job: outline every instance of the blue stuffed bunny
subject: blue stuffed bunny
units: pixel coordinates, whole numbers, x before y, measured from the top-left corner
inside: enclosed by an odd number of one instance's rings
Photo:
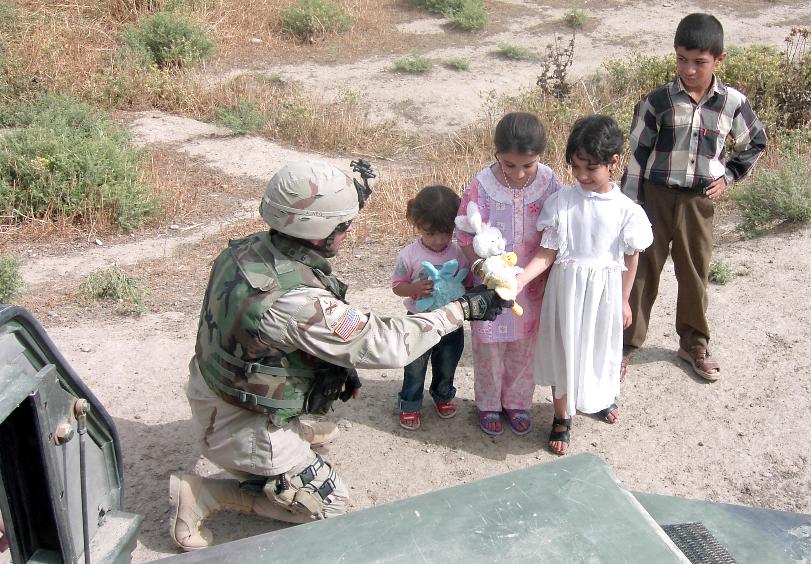
[[[468,269],[462,269],[457,272],[458,262],[455,258],[443,263],[439,271],[428,261],[423,261],[422,265],[427,276],[433,283],[432,294],[416,300],[416,309],[421,312],[434,310],[460,298],[466,292],[462,282],[467,275]]]

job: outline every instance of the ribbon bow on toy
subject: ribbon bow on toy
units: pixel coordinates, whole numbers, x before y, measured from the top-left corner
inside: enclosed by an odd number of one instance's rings
[[[517,276],[524,270],[517,266],[517,255],[513,252],[505,252],[506,244],[502,234],[499,229],[483,221],[477,204],[472,201],[468,203],[466,216],[456,216],[455,223],[457,228],[468,233],[474,234],[473,243],[473,251],[481,258],[473,264],[473,272],[479,276],[488,288],[494,289],[501,299],[514,300],[517,296]],[[520,317],[523,313],[523,308],[515,302],[512,308],[513,312]]]
[[[458,260],[452,259],[443,264],[439,270],[428,261],[423,261],[422,266],[428,278],[433,282],[433,286],[431,295],[416,300],[416,309],[421,312],[434,310],[462,297],[465,292],[462,282],[469,272],[465,267],[457,272]]]

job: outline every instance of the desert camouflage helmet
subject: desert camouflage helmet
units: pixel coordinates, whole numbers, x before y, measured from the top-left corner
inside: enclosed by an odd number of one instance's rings
[[[301,239],[323,239],[328,237],[339,224],[352,220],[359,212],[359,197],[352,178],[333,166],[322,161],[312,160],[287,162],[269,181],[260,205],[260,215],[273,230]]]

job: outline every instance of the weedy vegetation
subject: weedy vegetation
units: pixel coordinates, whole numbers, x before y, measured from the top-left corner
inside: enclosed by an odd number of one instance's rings
[[[412,0],[413,4],[435,14],[440,15],[448,19],[452,27],[471,32],[480,30],[484,28],[488,22],[489,16],[487,9],[482,0]]]
[[[145,293],[139,286],[136,280],[131,277],[120,267],[114,265],[105,269],[98,270],[88,275],[79,288],[81,294],[88,299],[112,301],[127,306],[131,312],[139,314],[145,312],[143,301]]]
[[[297,4],[289,6],[283,10],[281,20],[281,29],[302,41],[312,43],[318,38],[330,34],[344,33],[352,28],[354,20],[341,5],[331,0],[299,0]]]
[[[573,8],[566,12],[563,19],[567,26],[575,30],[584,28],[588,23],[590,19],[586,12],[578,8]]]
[[[401,58],[394,61],[394,69],[399,72],[414,74],[420,74],[428,72],[433,66],[432,60],[419,55],[411,55],[406,57]]]
[[[711,262],[708,276],[709,282],[719,285],[725,285],[732,281],[735,275],[731,267],[723,260],[716,260]]]
[[[466,59],[457,58],[455,59],[446,60],[445,64],[449,69],[460,71],[470,71],[470,61]]]
[[[502,42],[498,44],[496,54],[502,58],[510,60],[525,61],[535,58],[535,55],[529,49]]]
[[[23,287],[23,280],[21,270],[21,262],[18,256],[6,254],[7,255],[0,255],[0,303],[10,304],[21,295]]]

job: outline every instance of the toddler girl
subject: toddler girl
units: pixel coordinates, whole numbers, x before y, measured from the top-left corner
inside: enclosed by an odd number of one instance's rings
[[[479,172],[463,194],[459,215],[465,215],[469,201],[476,201],[483,220],[498,228],[506,240],[506,251],[518,253],[518,266],[524,266],[539,244],[540,234],[533,227],[546,199],[561,188],[559,180],[552,170],[539,161],[547,143],[544,129],[536,115],[520,112],[505,115],[497,124],[494,136],[495,161]],[[521,318],[507,310],[492,322],[472,322],[474,372],[474,392],[481,430],[491,436],[503,433],[501,415],[503,411],[513,432],[522,436],[532,428],[528,412],[535,386],[532,373],[533,355],[544,287],[544,278],[537,278],[527,285],[516,300],[525,309]],[[477,258],[471,246],[474,235],[457,229],[457,240],[471,263]]]
[[[552,386],[554,410],[553,426],[549,438],[549,448],[556,454],[564,454],[569,444],[572,415],[576,409],[586,413],[599,413],[609,424],[618,421],[619,411],[614,401],[620,390],[620,363],[622,355],[622,331],[631,323],[631,310],[628,301],[638,261],[638,253],[652,243],[651,227],[642,208],[620,192],[619,187],[611,181],[611,174],[616,166],[623,148],[623,138],[613,118],[594,115],[576,121],[568,139],[565,155],[577,183],[550,197],[537,222],[537,230],[542,233],[540,246],[519,278],[519,288],[552,266],[547,283],[547,291],[543,304],[536,353],[535,376],[537,384]]]
[[[424,188],[407,203],[406,218],[419,232],[419,238],[399,252],[392,281],[393,293],[405,298],[404,303],[410,314],[417,313],[416,301],[420,298],[432,295],[433,283],[423,270],[422,261],[428,261],[439,270],[444,263],[453,259],[458,260],[458,269],[469,268],[468,260],[453,240],[454,222],[460,199],[454,191],[444,186],[430,186]],[[460,328],[442,338],[438,344],[404,368],[403,386],[399,395],[400,425],[410,431],[419,428],[425,376],[430,359],[432,370],[432,381],[429,389],[439,418],[452,418],[458,409],[452,401],[456,392],[453,383],[455,370],[463,352],[464,344],[464,329]]]

